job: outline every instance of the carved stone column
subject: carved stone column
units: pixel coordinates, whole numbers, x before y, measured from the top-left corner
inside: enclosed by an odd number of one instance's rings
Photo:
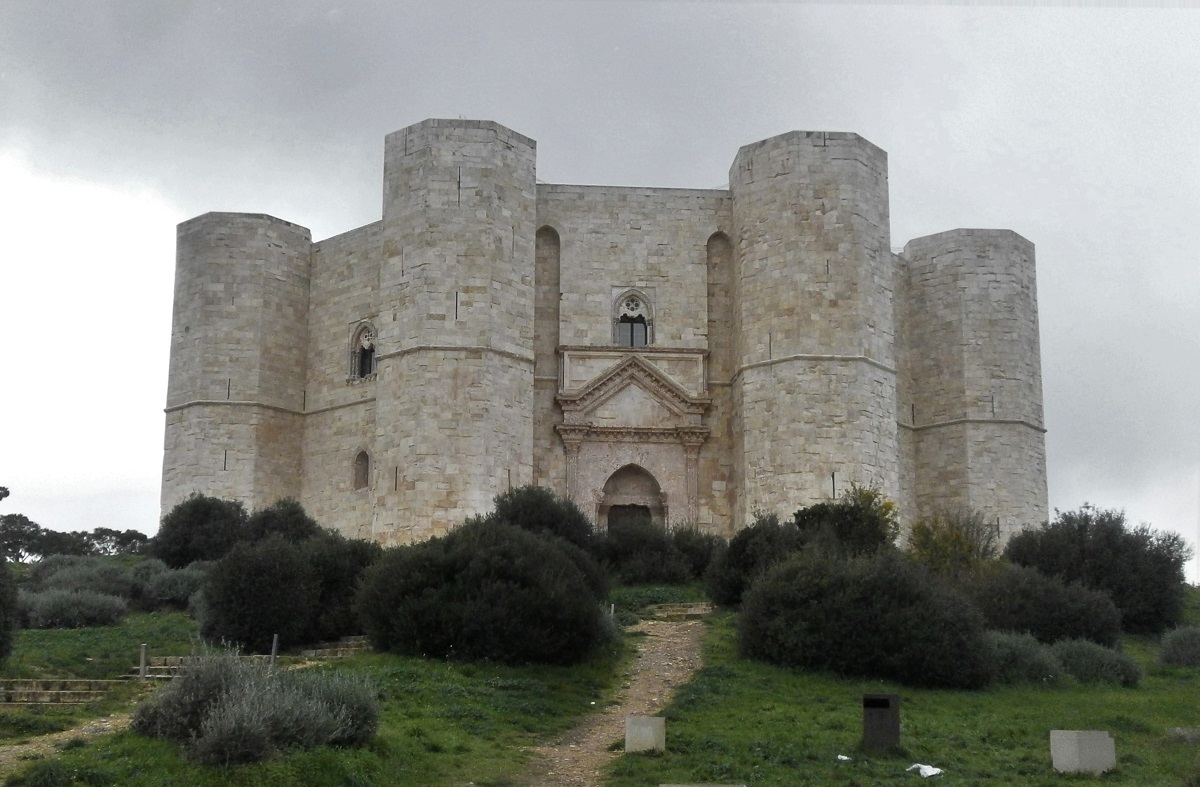
[[[566,485],[568,498],[580,506],[583,502],[583,490],[578,488],[578,460],[580,448],[587,431],[587,426],[574,426],[562,424],[556,427],[563,441],[565,454]]]
[[[681,430],[680,435],[685,457],[685,464],[688,524],[694,527],[698,526],[699,516],[698,465],[698,459],[701,447],[707,435],[707,429]]]

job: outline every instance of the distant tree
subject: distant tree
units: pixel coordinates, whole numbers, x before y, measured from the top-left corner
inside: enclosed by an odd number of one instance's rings
[[[1160,633],[1179,624],[1182,620],[1184,593],[1184,566],[1193,552],[1179,534],[1158,532],[1146,525],[1130,528],[1122,511],[1100,509],[1085,504],[1079,511],[1057,512],[1054,521],[1018,533],[1009,540],[1004,553],[1009,560],[1067,581],[1075,581],[1093,589],[1106,591],[1121,612],[1123,629],[1132,633]]]
[[[23,562],[31,560],[41,555],[39,541],[44,531],[39,525],[22,514],[5,514],[0,517],[0,554],[5,560],[13,562]]]
[[[297,542],[320,535],[323,531],[319,524],[307,514],[299,502],[291,498],[284,498],[265,508],[257,510],[250,516],[246,524],[246,536],[248,540],[256,541],[263,540],[273,535],[277,535],[288,541]]]
[[[89,534],[82,531],[67,532],[51,530],[43,528],[34,545],[39,556],[43,558],[50,555],[69,555],[80,556],[94,554],[94,548]]]
[[[4,487],[0,487],[0,500],[2,500],[9,496],[9,492],[8,488]]]
[[[218,560],[231,550],[234,545],[246,539],[246,511],[241,503],[198,494],[194,494],[177,505],[163,518],[158,532],[149,542],[149,554],[160,559],[172,568],[181,568],[197,560]]]
[[[114,529],[99,527],[93,530],[89,536],[94,554],[103,555],[129,555],[140,554],[144,552],[150,539],[145,533],[135,530],[118,531]]]

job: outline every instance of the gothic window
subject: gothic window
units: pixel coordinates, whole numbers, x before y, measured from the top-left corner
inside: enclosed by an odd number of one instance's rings
[[[644,347],[652,343],[652,321],[647,301],[640,293],[628,292],[620,297],[615,304],[614,315],[614,344],[625,347]]]
[[[376,359],[375,336],[373,328],[368,324],[364,324],[355,331],[351,345],[351,351],[350,376],[351,380],[372,379],[376,372]]]
[[[366,451],[360,451],[354,460],[353,471],[353,488],[358,491],[365,488],[369,485],[370,459]]]

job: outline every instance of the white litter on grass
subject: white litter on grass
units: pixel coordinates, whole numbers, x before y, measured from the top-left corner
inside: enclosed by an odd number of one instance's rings
[[[926,778],[943,774],[943,770],[934,766],[916,763],[906,769],[907,772],[916,771],[921,776]]]
[[[844,755],[838,754],[836,758],[840,761],[849,761],[852,759],[849,757]]]

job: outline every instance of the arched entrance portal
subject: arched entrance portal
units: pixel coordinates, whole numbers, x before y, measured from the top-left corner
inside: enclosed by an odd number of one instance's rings
[[[647,518],[662,527],[667,521],[667,506],[659,484],[653,475],[640,466],[631,464],[619,469],[611,475],[605,484],[597,513],[597,526],[606,530],[612,521],[636,518]]]

